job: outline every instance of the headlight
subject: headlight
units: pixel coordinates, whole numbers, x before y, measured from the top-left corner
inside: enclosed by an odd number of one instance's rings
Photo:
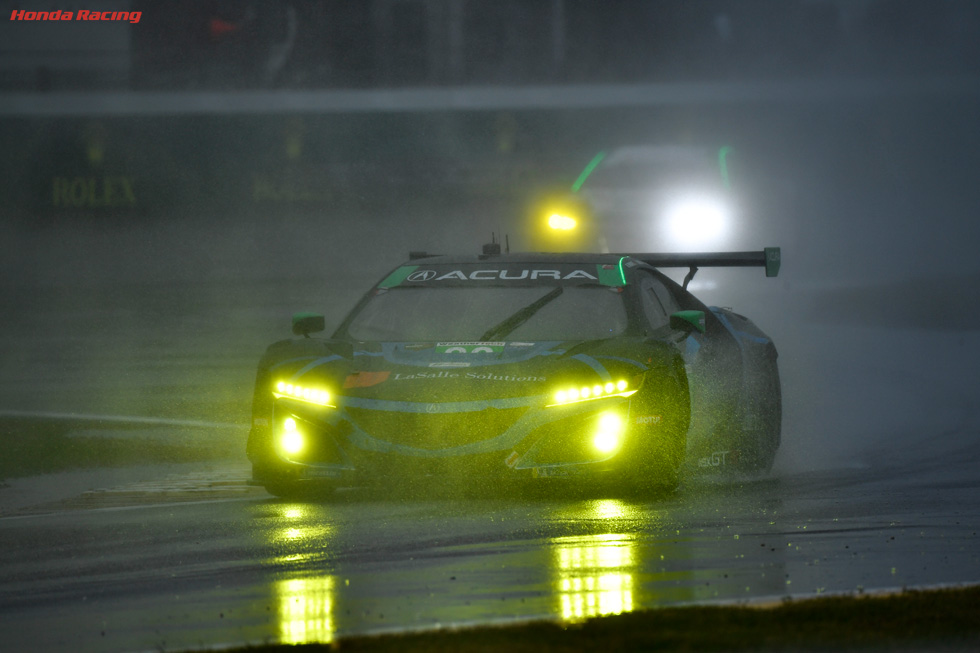
[[[628,397],[635,393],[636,389],[631,389],[629,383],[623,379],[615,382],[610,381],[603,384],[584,385],[576,387],[575,386],[559,389],[553,396],[553,401],[548,406],[554,406],[612,397]]]
[[[730,221],[730,210],[726,203],[720,199],[709,197],[686,197],[677,199],[667,206],[664,215],[666,235],[677,247],[701,247],[713,245],[725,235]]]
[[[284,381],[279,381],[275,386],[274,395],[278,398],[284,397],[318,405],[327,406],[332,406],[330,393],[323,389],[297,385]]]
[[[285,453],[292,455],[298,454],[304,447],[304,437],[297,424],[295,419],[291,417],[287,417],[283,422],[281,431],[279,435],[279,445]]]
[[[577,225],[577,221],[575,218],[568,215],[557,213],[553,213],[548,219],[548,224],[551,229],[556,230],[562,230],[566,231],[575,229]]]
[[[619,447],[623,430],[623,422],[622,418],[619,414],[612,412],[607,412],[600,415],[596,431],[593,440],[593,445],[600,453],[610,453],[614,451]]]

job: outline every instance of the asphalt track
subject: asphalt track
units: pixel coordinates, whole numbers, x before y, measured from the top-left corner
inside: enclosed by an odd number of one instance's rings
[[[195,279],[194,248],[186,247],[186,278],[161,271],[159,284],[149,259],[136,283],[58,285],[49,268],[38,267],[39,283],[7,294],[12,309],[3,325],[0,388],[8,410],[136,416],[176,420],[179,426],[106,430],[103,437],[210,438],[200,421],[239,426],[241,448],[230,445],[226,461],[81,471],[7,481],[0,489],[0,640],[6,650],[79,651],[169,650],[269,642],[336,641],[354,635],[542,619],[564,622],[661,606],[776,601],[782,599],[980,582],[980,498],[976,470],[980,460],[980,414],[974,399],[980,384],[980,332],[846,323],[847,313],[829,322],[807,312],[807,288],[798,281],[735,276],[717,292],[740,291],[734,303],[772,334],[779,346],[784,395],[784,442],[772,474],[762,479],[725,476],[687,479],[675,495],[659,497],[547,495],[481,496],[480,490],[408,495],[354,488],[327,502],[286,503],[244,484],[248,471],[242,452],[253,366],[265,343],[285,335],[290,311],[321,307],[333,323],[358,289],[385,272],[360,266],[306,279],[222,279],[219,258],[204,284]],[[100,279],[126,267],[105,256]],[[84,437],[99,437],[98,428],[85,427]]]
[[[779,474],[757,481],[689,482],[674,495],[661,498],[459,497],[450,492],[401,498],[370,490],[348,490],[328,502],[297,503],[278,500],[244,484],[242,464],[188,465],[117,471],[104,488],[67,492],[35,504],[22,498],[45,494],[38,479],[15,480],[4,492],[22,499],[0,519],[0,632],[7,650],[171,650],[230,644],[327,642],[353,635],[541,619],[567,621],[661,606],[769,601],[783,598],[955,584],[980,580],[977,534],[980,509],[974,471],[978,450],[974,447],[937,471],[937,462]]]
[[[893,370],[872,368],[928,332],[894,332],[886,338],[857,329],[843,338],[864,353],[863,367],[882,397],[863,396],[868,408],[891,408],[893,418],[859,422],[843,408],[836,429],[849,421],[858,428],[847,438],[826,437],[808,447],[796,440],[808,421],[789,399],[789,419],[795,423],[773,474],[765,478],[689,478],[674,496],[659,497],[545,495],[494,497],[448,491],[392,496],[390,492],[365,489],[345,490],[329,501],[296,503],[275,499],[243,483],[248,469],[240,458],[209,464],[162,465],[10,480],[0,492],[0,634],[8,650],[171,650],[244,643],[334,641],[353,635],[544,619],[563,622],[660,606],[778,601],[784,598],[954,585],[980,581],[980,501],[975,470],[980,460],[975,411],[966,400],[974,379],[969,373],[976,336],[955,341],[942,365],[919,371],[917,399],[899,400],[910,384]],[[939,386],[939,378],[950,373],[966,395]],[[820,391],[826,406],[840,400],[827,386]],[[942,359],[941,347],[932,346],[931,359]],[[952,355],[969,353],[959,364]]]

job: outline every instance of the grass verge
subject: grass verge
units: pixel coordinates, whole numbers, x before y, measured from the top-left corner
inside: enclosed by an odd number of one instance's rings
[[[343,639],[327,644],[241,648],[237,651],[334,650],[358,652],[441,653],[506,651],[510,653],[558,653],[586,651],[960,651],[980,651],[980,586],[930,591],[910,591],[884,596],[836,597],[789,601],[771,608],[707,606],[664,608],[598,618],[571,625],[543,622],[521,625]]]
[[[67,420],[50,420],[6,418],[0,421],[0,479],[21,477],[53,472],[96,467],[191,462],[226,459],[234,456],[240,458],[244,455],[244,441],[241,433],[224,431],[202,432],[201,437],[190,440],[186,438],[144,437],[77,435],[95,429],[120,431],[119,425],[91,423],[77,424]]]

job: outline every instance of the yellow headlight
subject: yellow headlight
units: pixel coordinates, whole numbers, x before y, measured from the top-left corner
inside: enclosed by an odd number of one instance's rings
[[[622,419],[617,413],[603,413],[599,420],[599,430],[602,432],[617,433],[621,431],[623,426]]]
[[[548,217],[548,224],[551,229],[567,231],[575,229],[577,222],[575,218],[567,215],[556,213],[554,213]]]
[[[635,393],[636,389],[630,389],[627,381],[621,380],[614,382],[608,382],[603,385],[599,384],[577,388],[573,387],[556,391],[553,397],[555,403],[549,405],[559,405],[581,401],[598,399],[616,396],[623,397],[628,397]]]
[[[295,421],[292,417],[288,417],[283,422],[283,429],[279,439],[280,446],[285,453],[290,454],[297,454],[304,448],[304,438]]]
[[[330,395],[326,390],[296,385],[283,381],[279,381],[275,386],[274,394],[278,397],[285,397],[319,405],[330,406]]]
[[[619,447],[623,428],[623,419],[616,413],[608,412],[602,414],[599,419],[597,429],[593,439],[593,446],[599,451],[603,453],[610,453]]]

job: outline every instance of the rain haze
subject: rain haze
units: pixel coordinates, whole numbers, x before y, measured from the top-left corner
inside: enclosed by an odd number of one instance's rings
[[[97,2],[0,2],[0,439],[0,544],[11,555],[0,567],[0,635],[21,647],[63,648],[58,629],[78,634],[80,651],[274,642],[326,642],[353,635],[537,619],[567,621],[667,605],[980,582],[977,553],[980,359],[980,121],[980,5],[970,0],[735,0],[637,2],[396,0],[354,2]],[[618,253],[782,250],[779,275],[769,279],[758,269],[701,267],[688,288],[705,303],[747,316],[776,343],[782,394],[782,441],[770,473],[683,477],[676,492],[654,497],[425,497],[402,500],[348,490],[329,500],[287,501],[252,485],[246,452],[257,366],[269,343],[290,338],[293,313],[322,313],[329,335],[364,294],[415,252],[474,256],[492,239],[515,252],[537,249],[535,226],[544,197],[573,196],[588,206],[600,236],[584,250]],[[707,153],[711,175],[721,166],[728,207],[717,226],[678,233],[650,202],[651,168],[616,166],[615,154],[663,150]],[[613,574],[630,592],[568,590],[568,580],[588,581]],[[788,550],[739,564],[747,540]],[[806,529],[858,535],[806,539]],[[74,539],[81,568],[63,561]],[[305,605],[302,617],[289,614],[290,600]],[[884,552],[871,540],[900,539]],[[687,268],[664,270],[680,284]]]

